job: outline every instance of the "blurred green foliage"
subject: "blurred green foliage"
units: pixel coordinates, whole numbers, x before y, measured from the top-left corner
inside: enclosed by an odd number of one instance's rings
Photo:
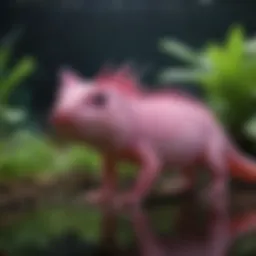
[[[15,179],[24,177],[37,178],[43,177],[44,175],[49,176],[49,175],[53,176],[76,168],[82,168],[89,171],[98,173],[99,165],[99,161],[96,153],[79,146],[72,146],[63,150],[58,150],[47,137],[43,134],[36,133],[34,134],[29,131],[21,130],[15,133],[9,138],[3,139],[0,145],[1,154],[0,155],[0,179]]]
[[[7,255],[19,255],[19,251],[24,245],[37,246],[43,248],[53,239],[69,232],[73,232],[79,235],[83,240],[92,244],[97,244],[101,236],[104,226],[102,221],[105,215],[107,221],[108,219],[106,213],[94,207],[85,207],[70,205],[64,205],[62,206],[44,206],[32,212],[26,214],[23,218],[23,220],[8,226],[7,228],[2,227],[0,233],[0,248],[10,254]],[[149,225],[152,226],[154,231],[163,235],[173,233],[175,228],[175,222],[179,212],[176,205],[168,205],[170,206],[160,209],[156,208],[147,212],[150,221]],[[134,228],[131,224],[129,215],[121,215],[114,213],[116,215],[108,215],[117,225],[116,233],[114,234],[117,239],[120,246],[125,247],[133,245],[135,241],[134,232]]]
[[[179,83],[195,83],[200,85],[206,93],[206,97],[209,104],[229,130],[235,134],[250,137],[256,139],[256,118],[255,114],[256,90],[256,38],[246,39],[243,27],[234,24],[229,30],[223,43],[210,42],[200,49],[196,50],[189,46],[175,39],[162,39],[159,45],[161,51],[184,62],[186,66],[180,67],[171,67],[162,71],[159,77],[160,81]]]
[[[0,180],[6,180],[22,178],[26,178],[26,177],[38,179],[49,176],[53,177],[62,173],[74,170],[79,170],[87,172],[99,179],[101,171],[100,157],[94,150],[78,145],[72,145],[62,149],[58,149],[47,136],[41,133],[33,133],[27,130],[19,130],[12,134],[13,135],[1,140],[0,147]],[[133,175],[134,167],[129,165],[120,164],[121,176],[125,178]]]
[[[26,112],[22,109],[12,108],[10,102],[10,98],[15,90],[21,85],[32,75],[35,70],[37,66],[35,59],[29,56],[25,56],[19,59],[14,63],[13,58],[14,48],[17,41],[20,37],[22,30],[15,30],[3,37],[0,46],[0,135],[1,137],[5,136],[27,118]]]
[[[7,251],[9,255],[19,255],[19,251],[26,245],[31,246],[36,246],[40,248],[46,247],[51,240],[68,232],[73,231],[86,240],[93,242],[99,240],[101,220],[101,214],[98,210],[81,207],[73,207],[61,206],[59,207],[44,207],[43,209],[39,209],[32,213],[27,214],[23,220],[17,224],[6,228],[1,228],[0,237],[0,248],[5,251]]]
[[[102,221],[103,213],[95,208],[72,206],[60,206],[58,207],[46,207],[42,209],[39,209],[35,212],[26,215],[22,222],[17,225],[6,228],[2,228],[0,234],[0,248],[3,250],[8,252],[8,255],[19,255],[19,252],[24,245],[35,246],[42,248],[46,247],[52,240],[69,232],[73,232],[86,242],[93,244],[98,242],[101,236],[102,228]],[[123,246],[129,245],[133,239],[133,233],[129,224],[125,219],[121,219],[117,217],[118,224],[117,233],[118,242]]]

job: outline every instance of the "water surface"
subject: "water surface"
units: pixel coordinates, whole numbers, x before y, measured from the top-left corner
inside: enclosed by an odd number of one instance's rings
[[[43,255],[122,255],[160,256],[164,255],[181,256],[223,256],[228,254],[233,256],[240,255],[256,255],[256,202],[252,192],[245,192],[234,195],[231,211],[227,213],[216,213],[206,207],[202,207],[200,203],[191,198],[186,198],[177,202],[171,201],[153,205],[120,213],[107,209],[67,203],[63,204],[44,204],[34,209],[19,212],[18,209],[9,209],[8,213],[1,213],[0,218],[0,247],[2,252],[8,255],[18,256]]]

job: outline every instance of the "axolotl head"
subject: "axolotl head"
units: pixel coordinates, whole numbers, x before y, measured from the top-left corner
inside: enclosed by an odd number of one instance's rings
[[[59,80],[58,89],[56,94],[56,98],[50,113],[50,121],[57,133],[71,140],[82,140],[93,144],[106,143],[109,139],[110,141],[127,130],[130,121],[128,117],[125,101],[127,99],[122,92],[112,87],[97,86],[93,80],[86,80],[73,71],[67,69],[59,71]]]

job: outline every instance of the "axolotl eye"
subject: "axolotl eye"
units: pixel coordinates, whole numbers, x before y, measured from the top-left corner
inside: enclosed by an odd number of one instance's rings
[[[90,104],[97,107],[104,107],[107,103],[107,95],[103,93],[99,93],[92,95],[89,100],[89,104]]]

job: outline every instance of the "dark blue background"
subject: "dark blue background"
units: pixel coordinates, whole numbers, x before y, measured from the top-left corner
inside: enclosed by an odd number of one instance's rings
[[[127,59],[135,61],[143,67],[149,65],[151,68],[144,78],[147,83],[154,82],[155,75],[161,67],[172,64],[176,64],[175,60],[161,54],[157,48],[158,39],[167,35],[176,37],[194,46],[200,46],[210,39],[222,39],[231,23],[239,23],[245,26],[249,35],[255,31],[256,23],[255,13],[256,9],[256,2],[252,0],[219,0],[207,5],[199,5],[199,1],[191,0],[170,0],[166,1],[154,0],[149,1],[141,0],[112,1],[106,0],[83,0],[16,0],[2,1],[0,13],[1,35],[7,32],[13,27],[22,25],[25,29],[25,33],[16,51],[17,57],[26,53],[35,56],[39,61],[40,69],[28,83],[33,96],[32,101],[33,108],[37,111],[44,111],[51,102],[55,84],[55,72],[60,65],[67,64],[78,70],[83,74],[89,76],[93,75],[106,60],[120,62]]]

